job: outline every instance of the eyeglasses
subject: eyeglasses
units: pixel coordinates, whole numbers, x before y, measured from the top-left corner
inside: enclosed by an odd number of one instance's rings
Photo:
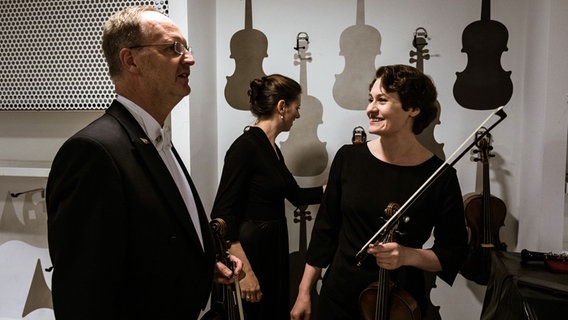
[[[146,47],[157,46],[170,46],[170,47],[176,54],[181,55],[185,54],[186,51],[190,53],[190,55],[193,55],[193,51],[191,47],[184,44],[176,41],[177,42],[162,44],[154,44],[140,45],[129,47],[129,49],[133,49]]]

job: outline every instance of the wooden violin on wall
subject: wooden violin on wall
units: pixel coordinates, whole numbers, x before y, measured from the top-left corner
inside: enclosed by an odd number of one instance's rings
[[[513,86],[510,77],[512,71],[504,71],[501,65],[501,58],[502,52],[507,51],[508,31],[504,24],[490,19],[490,0],[482,0],[481,20],[473,22],[466,27],[462,35],[463,51],[468,54],[468,63],[464,71],[456,73],[457,78],[453,88],[453,93],[457,102],[464,108],[478,110],[487,110],[506,105],[512,96]]]
[[[483,190],[481,194],[473,194],[464,196],[464,207],[469,239],[469,253],[465,263],[460,272],[466,279],[471,280],[481,285],[485,285],[488,283],[491,266],[491,252],[494,250],[506,251],[506,244],[500,241],[499,236],[499,228],[503,226],[507,210],[504,201],[490,194],[489,163],[489,158],[494,157],[490,150],[494,150],[491,144],[491,134],[486,133],[484,138],[480,139],[477,144],[478,149],[473,152],[480,155],[473,161],[481,161],[483,165]],[[484,132],[478,132],[479,135]]]

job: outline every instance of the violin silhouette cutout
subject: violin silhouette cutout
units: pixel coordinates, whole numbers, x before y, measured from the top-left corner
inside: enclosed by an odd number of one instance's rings
[[[250,110],[250,101],[248,95],[251,81],[256,78],[260,78],[266,75],[263,70],[262,64],[264,58],[268,56],[267,53],[268,42],[266,36],[259,30],[253,29],[252,22],[252,0],[246,0],[245,9],[245,28],[235,33],[230,42],[231,58],[235,60],[235,70],[233,75],[227,77],[227,81],[224,92],[226,100],[231,107],[240,110]]]
[[[502,52],[507,51],[508,30],[502,23],[490,19],[490,0],[482,0],[481,20],[473,22],[466,27],[462,35],[462,52],[466,52],[468,56],[468,63],[463,72],[456,72],[457,78],[453,88],[453,93],[456,100],[462,107],[475,110],[487,110],[506,105],[512,96],[513,86],[510,76],[512,71],[504,71],[501,65],[501,58]]]
[[[333,96],[338,105],[346,109],[357,110],[365,110],[368,102],[369,85],[373,79],[376,70],[375,63],[376,56],[380,54],[381,36],[378,30],[371,26],[365,24],[365,4],[364,0],[357,0],[356,24],[345,29],[340,36],[340,55],[344,56],[345,62],[345,66],[343,72],[336,76],[336,80],[333,87]]]
[[[416,50],[411,50],[409,53],[410,56],[409,63],[416,63],[416,68],[422,72],[424,72],[424,61],[429,60],[431,56],[428,49],[425,49],[429,39],[428,34],[426,29],[422,27],[418,27],[415,32],[412,43]],[[437,113],[436,117],[417,137],[418,141],[442,160],[445,160],[445,155],[443,151],[444,143],[439,143],[435,140],[434,131],[436,125],[440,124],[441,107],[438,101],[435,102]]]
[[[328,154],[326,148],[326,142],[321,142],[317,135],[318,125],[322,123],[323,106],[317,98],[308,94],[307,67],[307,63],[312,61],[311,55],[307,50],[309,46],[309,35],[303,31],[297,34],[295,50],[296,48],[297,52],[294,56],[295,59],[294,64],[300,66],[300,85],[302,85],[300,118],[295,120],[293,127],[290,131],[286,141],[281,142],[281,149],[286,158],[287,167],[294,176],[316,176],[322,173],[326,169],[328,161]]]

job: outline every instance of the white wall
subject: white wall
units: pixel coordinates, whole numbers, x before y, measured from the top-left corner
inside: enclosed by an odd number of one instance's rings
[[[568,3],[562,0],[492,0],[491,16],[505,25],[509,32],[508,51],[503,53],[501,62],[504,69],[510,72],[514,87],[513,97],[505,107],[509,117],[493,131],[495,157],[491,161],[491,192],[506,202],[508,211],[504,226],[501,230],[501,240],[507,243],[509,252],[525,248],[543,251],[557,251],[562,249],[564,198],[564,175],[566,163],[568,67],[564,60],[568,47],[566,35]],[[174,142],[189,165],[206,207],[211,208],[226,148],[254,120],[248,112],[234,110],[226,103],[223,92],[227,77],[234,72],[234,61],[229,58],[229,41],[234,33],[243,28],[245,0],[199,1],[170,0],[170,8],[178,8],[170,15],[179,24],[187,27],[188,38],[195,51],[196,62],[191,75],[192,94],[173,113]],[[341,109],[333,99],[332,92],[335,76],[343,71],[345,59],[339,53],[339,39],[343,30],[355,23],[355,0],[291,0],[285,1],[253,0],[253,26],[267,36],[269,48],[263,66],[265,73],[280,73],[299,79],[299,69],[292,63],[297,32],[307,32],[310,37],[310,50],[313,60],[308,65],[309,94],[318,98],[324,106],[323,122],[318,129],[318,137],[326,143],[330,162],[339,147],[350,142],[352,127],[359,125],[367,126],[364,112]],[[463,0],[397,1],[372,1],[366,0],[366,23],[378,29],[382,37],[381,54],[376,57],[376,65],[408,62],[413,33],[418,26],[426,28],[431,38],[428,45],[432,58],[425,62],[425,72],[432,76],[439,90],[439,100],[442,109],[441,122],[435,129],[436,141],[445,143],[444,154],[451,154],[489,112],[467,110],[458,105],[451,94],[457,71],[463,71],[467,63],[467,55],[461,52],[461,33],[468,24],[480,18],[480,1]],[[97,117],[101,112],[0,112],[0,165],[32,161],[41,166],[48,164],[63,141],[75,131]],[[485,288],[471,283],[459,276],[452,289],[440,282],[431,295],[435,305],[441,305],[442,319],[478,319]],[[478,166],[465,157],[457,165],[463,194],[479,190]],[[14,177],[0,177],[0,196],[15,186],[22,188],[43,183],[42,179],[23,179],[25,185],[15,184]],[[323,175],[298,179],[305,186],[322,183],[327,178]],[[297,247],[298,230],[290,220],[291,251]],[[4,198],[0,197],[0,209],[4,206]]]
[[[542,3],[529,2],[527,13],[526,38],[526,62],[527,70],[524,75],[523,121],[519,128],[519,135],[522,139],[519,144],[521,167],[519,173],[518,211],[519,223],[519,248],[526,248],[543,251],[558,251],[562,249],[564,203],[560,200],[564,198],[566,151],[563,146],[566,142],[566,130],[568,121],[567,104],[568,99],[567,64],[563,62],[568,46],[568,40],[565,33],[564,18],[568,12],[568,5],[561,1],[546,1]]]
[[[100,115],[101,111],[63,112],[0,112],[0,173],[0,235],[0,320],[23,319],[22,313],[31,287],[32,277],[37,276],[44,276],[39,283],[51,287],[51,273],[42,272],[43,268],[48,268],[51,264],[47,248],[46,232],[35,234],[28,229],[18,231],[9,220],[15,217],[23,223],[29,218],[33,224],[46,219],[45,204],[40,192],[32,194],[33,198],[27,199],[24,195],[14,198],[10,194],[41,188],[45,188],[49,165],[60,145],[72,134]],[[31,308],[34,311],[26,315],[26,320],[53,320],[53,311],[44,303]],[[33,290],[37,298],[45,294],[49,298],[48,290]],[[35,269],[38,260],[42,269],[37,274]]]
[[[565,35],[566,23],[561,19],[567,15],[568,3],[558,0],[544,1],[503,0],[492,2],[491,17],[505,25],[509,31],[508,50],[502,54],[501,63],[505,71],[512,71],[513,97],[505,107],[508,118],[493,131],[495,157],[490,160],[491,192],[506,202],[508,210],[499,238],[508,244],[508,251],[519,251],[524,248],[543,251],[562,251],[567,118],[566,109],[567,75],[564,57],[568,47]],[[263,32],[268,40],[268,57],[263,60],[264,73],[281,73],[299,80],[299,70],[293,63],[295,39],[298,32],[307,32],[310,37],[310,50],[313,60],[308,65],[309,94],[318,98],[324,106],[323,123],[319,126],[318,137],[326,143],[330,162],[338,147],[350,141],[352,127],[367,124],[364,112],[341,109],[333,99],[332,90],[336,75],[343,71],[345,58],[339,55],[339,41],[342,31],[355,23],[355,1],[291,0],[287,1],[253,1],[253,27]],[[461,36],[464,29],[469,23],[480,19],[481,1],[455,0],[418,1],[402,0],[397,2],[366,1],[366,23],[378,29],[382,36],[381,54],[376,57],[376,65],[399,63],[407,63],[413,34],[417,26],[426,28],[430,37],[428,48],[433,57],[425,63],[425,72],[432,76],[439,90],[439,100],[442,108],[441,123],[435,130],[436,141],[445,143],[444,152],[449,156],[490,112],[464,109],[455,102],[452,91],[457,72],[463,71],[467,64],[467,55],[462,52]],[[249,113],[231,108],[224,99],[225,78],[234,73],[235,61],[229,58],[229,42],[233,34],[244,27],[244,1],[217,1],[217,28],[216,32],[217,80],[218,172],[222,167],[224,152],[245,126],[254,122]],[[479,319],[485,288],[472,283],[459,276],[452,289],[439,281],[432,294],[434,304],[440,305],[443,319]],[[466,156],[457,165],[463,193],[480,191],[479,167]],[[297,247],[297,226],[289,220],[291,250]],[[325,176],[297,179],[305,186],[321,183]],[[285,141],[287,137],[284,133],[279,140]]]

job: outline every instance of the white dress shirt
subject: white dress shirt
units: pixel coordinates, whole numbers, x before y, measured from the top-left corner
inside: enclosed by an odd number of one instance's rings
[[[171,129],[167,123],[162,129],[159,124],[153,117],[140,107],[133,102],[122,96],[118,95],[116,99],[129,111],[140,125],[155,147],[166,165],[179,190],[184,201],[203,248],[203,239],[196,204],[189,183],[182,170],[171,149],[172,145],[171,140]]]

